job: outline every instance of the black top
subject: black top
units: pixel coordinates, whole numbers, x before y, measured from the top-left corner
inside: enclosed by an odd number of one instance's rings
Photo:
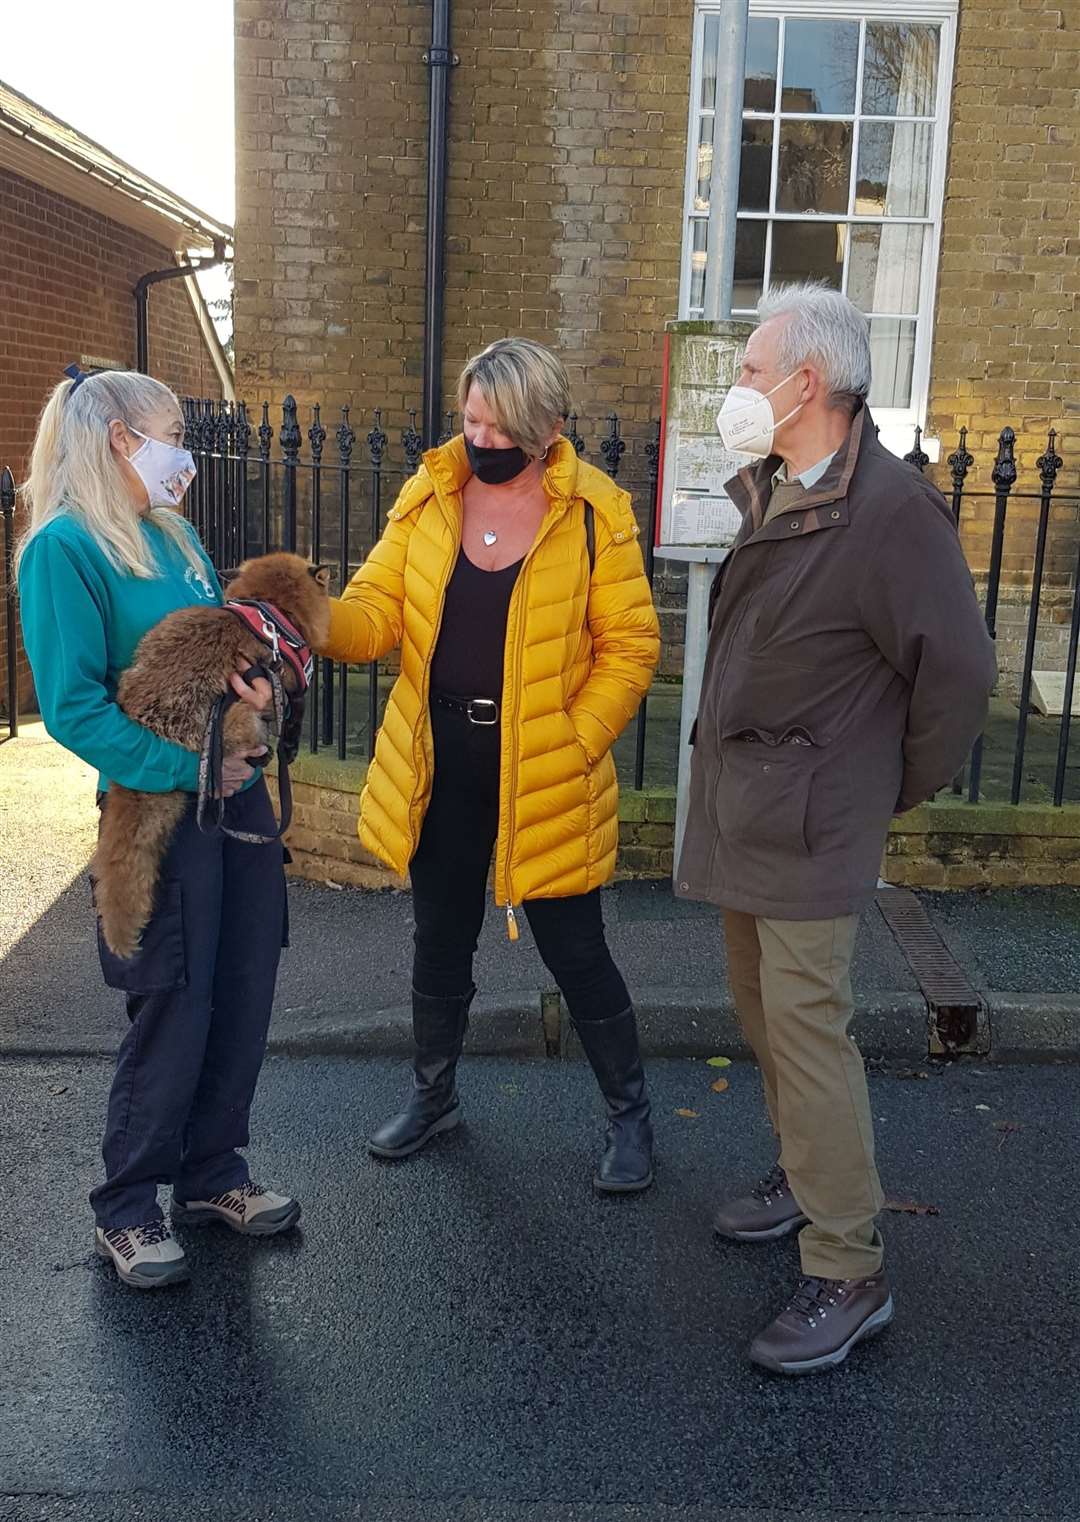
[[[487,698],[501,703],[507,618],[510,599],[524,558],[498,571],[486,571],[473,564],[462,548],[447,588],[441,625],[431,669],[431,691],[467,698]]]

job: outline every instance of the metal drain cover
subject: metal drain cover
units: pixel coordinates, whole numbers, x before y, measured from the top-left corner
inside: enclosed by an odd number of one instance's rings
[[[876,897],[877,905],[912,970],[927,1004],[929,1025],[929,1051],[931,1055],[986,1054],[990,1051],[989,1017],[985,1003],[949,950],[915,894],[908,888],[881,888]]]

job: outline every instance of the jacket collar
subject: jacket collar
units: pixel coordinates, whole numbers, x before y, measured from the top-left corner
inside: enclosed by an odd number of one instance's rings
[[[450,510],[450,502],[461,491],[471,475],[463,435],[457,435],[445,444],[427,451],[423,455],[423,464],[444,510]],[[561,435],[548,451],[546,466],[542,479],[542,487],[549,500],[549,510],[564,509],[580,495],[579,482],[581,463],[574,446]],[[590,472],[589,496],[598,510],[603,511],[619,496],[618,489],[599,472]]]
[[[773,478],[781,462],[776,454],[743,470],[725,486],[729,496],[751,525],[748,536],[763,541],[789,538],[847,525],[849,521],[847,498],[851,480],[860,456],[876,443],[873,421],[864,403],[856,413],[846,439],[840,446],[821,480],[803,496],[797,509],[780,515],[762,528],[772,488]]]

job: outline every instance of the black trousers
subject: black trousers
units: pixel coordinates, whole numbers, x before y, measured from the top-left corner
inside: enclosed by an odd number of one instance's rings
[[[198,831],[192,799],[165,858],[157,904],[137,955],[128,961],[114,957],[99,935],[99,951],[106,984],[125,992],[130,1025],[121,1046],[110,1096],[103,1151],[107,1179],[90,1194],[98,1225],[108,1229],[158,1220],[157,1184],[170,1183],[178,1200],[211,1199],[248,1179],[248,1165],[238,1150],[249,1143],[249,1115],[264,1054],[280,953],[287,940],[287,904],[282,842],[254,845]],[[233,829],[272,834],[275,819],[264,780],[226,801],[226,821]]]
[[[435,997],[460,995],[472,987],[472,966],[485,909],[487,879],[498,829],[500,726],[475,725],[465,716],[433,705],[431,710],[435,751],[434,787],[411,871],[415,918],[413,984],[417,992]],[[523,907],[542,959],[558,985],[575,1022],[602,1020],[624,1012],[630,1004],[630,995],[606,944],[599,889],[583,895],[526,901]]]

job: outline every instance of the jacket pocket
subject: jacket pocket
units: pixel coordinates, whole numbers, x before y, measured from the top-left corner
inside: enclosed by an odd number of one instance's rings
[[[97,923],[98,950],[104,980],[107,986],[132,994],[146,994],[172,992],[185,988],[188,982],[184,936],[183,895],[180,881],[166,880],[159,885],[157,905],[143,936],[139,951],[131,958],[120,958],[110,950]]]
[[[812,747],[802,743],[777,744],[757,739],[735,740],[723,745],[715,788],[717,828],[729,842],[742,843],[756,856],[771,853],[808,858],[807,817],[814,764]]]

